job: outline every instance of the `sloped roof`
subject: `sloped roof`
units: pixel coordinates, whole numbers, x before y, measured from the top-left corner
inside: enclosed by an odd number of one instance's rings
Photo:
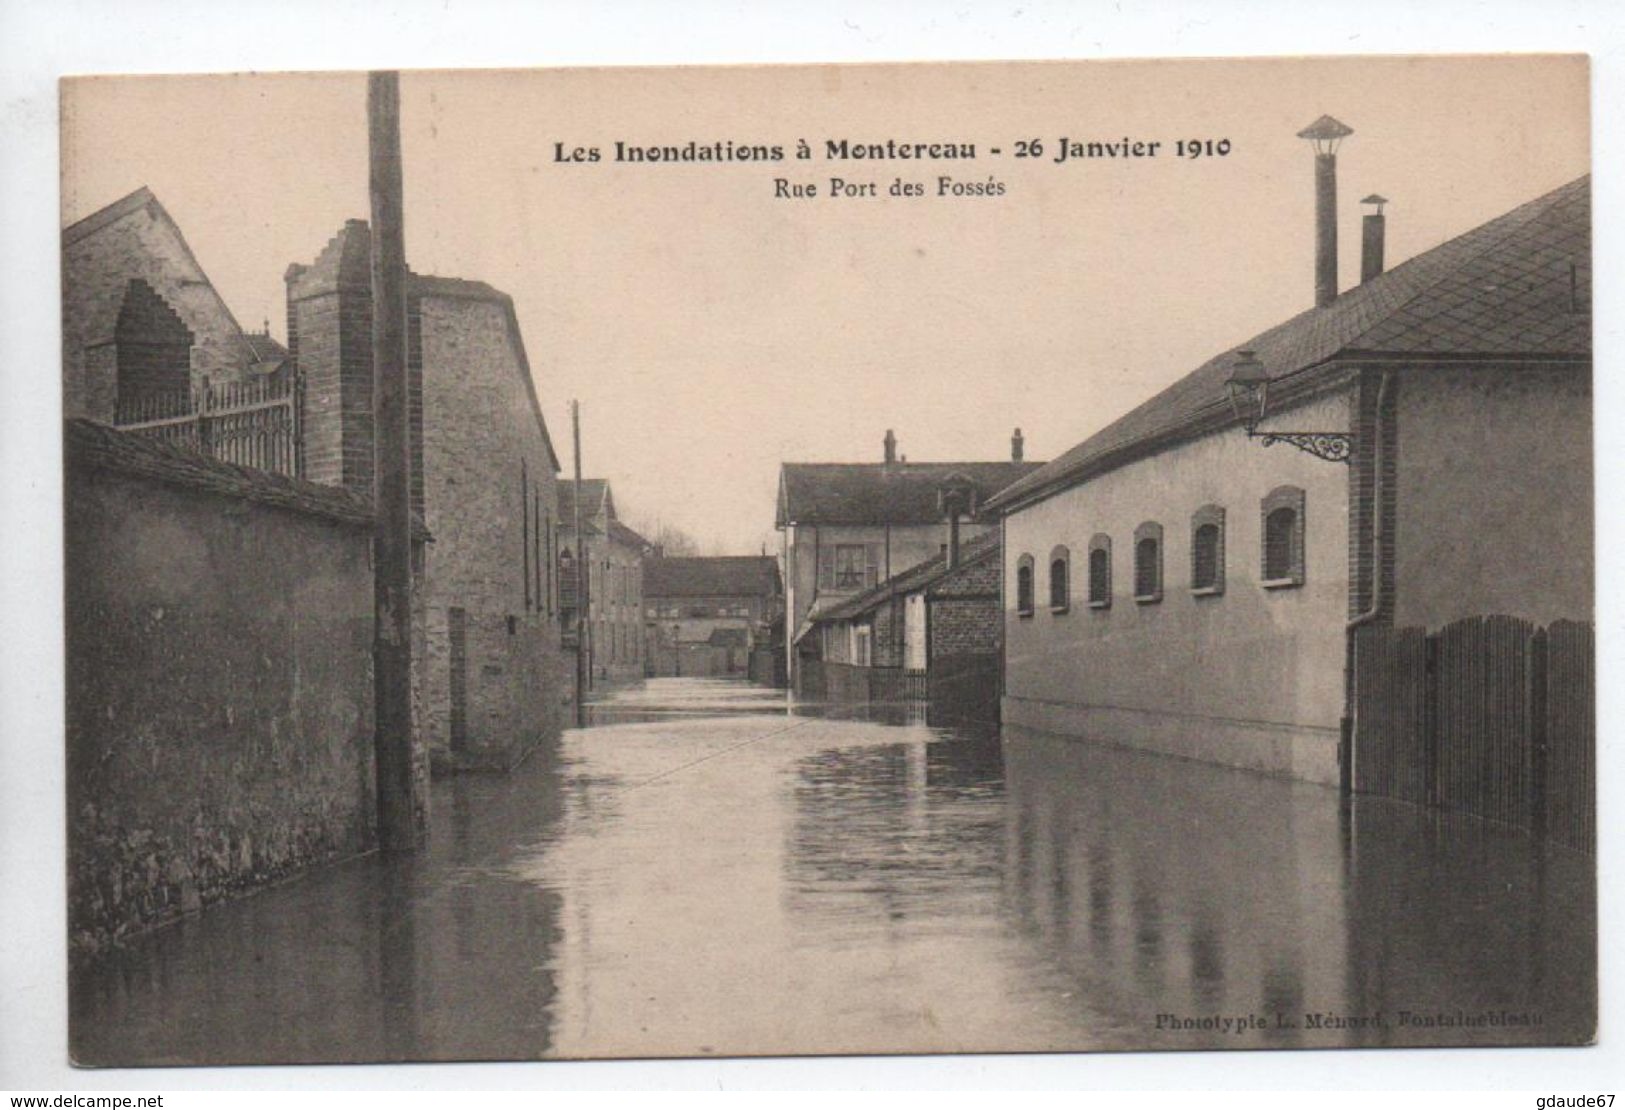
[[[782,466],[777,525],[791,524],[927,524],[942,521],[937,499],[940,485],[951,476],[962,474],[977,487],[979,502],[984,502],[1001,489],[1045,465],[1039,462],[992,462],[898,463],[786,463]]]
[[[643,566],[643,593],[646,598],[665,597],[774,597],[782,593],[777,560],[770,556],[725,556],[721,557],[664,557],[647,559]]]
[[[613,519],[613,503],[609,499],[609,487],[606,479],[583,479],[578,483],[572,479],[562,479],[557,482],[558,508],[565,527],[573,527],[577,498],[577,490],[580,489],[580,504],[584,529],[598,513],[608,507],[608,515]]]
[[[1586,175],[1341,293],[1329,306],[1310,309],[1246,341],[1236,343],[1060,457],[998,493],[988,507],[1002,509],[1121,465],[1154,448],[1231,424],[1225,387],[1238,349],[1253,349],[1273,383],[1344,360],[1377,359],[1589,358],[1591,351],[1590,177]]]
[[[250,332],[244,334],[244,340],[251,356],[252,362],[256,364],[275,364],[287,359],[290,353],[286,347],[268,334],[263,332]]]
[[[610,519],[608,530],[610,540],[630,547],[647,550],[653,547],[647,540],[634,530],[615,519]]]
[[[68,466],[104,470],[309,514],[352,525],[370,527],[374,521],[373,505],[366,499],[342,487],[325,485],[227,462],[151,437],[79,418],[64,420],[64,445]],[[414,518],[414,538],[427,539],[429,535],[420,518]]]
[[[913,593],[969,566],[987,559],[997,559],[1001,549],[1001,534],[996,530],[990,530],[962,545],[958,565],[948,567],[945,554],[940,554],[908,569],[856,596],[846,599],[810,617],[810,621],[834,621],[852,618],[870,610],[889,599],[902,594]]]

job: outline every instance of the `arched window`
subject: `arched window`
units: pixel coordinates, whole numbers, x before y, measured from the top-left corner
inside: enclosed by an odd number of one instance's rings
[[[1090,608],[1107,609],[1111,602],[1111,538],[1102,532],[1092,537],[1089,546],[1088,575],[1088,595]]]
[[[1215,505],[1206,505],[1192,515],[1191,564],[1191,589],[1194,595],[1204,596],[1222,593],[1224,588],[1224,509]]]
[[[1056,546],[1050,556],[1050,598],[1049,602],[1052,613],[1062,613],[1068,611],[1070,600],[1069,569],[1070,555],[1066,546]]]
[[[1145,522],[1136,529],[1134,539],[1134,594],[1136,602],[1151,603],[1160,601],[1162,596],[1162,527],[1154,522]]]
[[[1034,610],[1034,561],[1031,555],[1022,555],[1018,561],[1016,580],[1016,604],[1018,616],[1031,616]]]
[[[1268,589],[1303,585],[1305,577],[1304,537],[1305,533],[1305,495],[1301,487],[1283,486],[1272,491],[1261,503],[1262,532],[1262,582]]]

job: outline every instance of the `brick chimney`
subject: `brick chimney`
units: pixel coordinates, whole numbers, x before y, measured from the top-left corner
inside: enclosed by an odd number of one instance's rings
[[[1374,193],[1362,199],[1362,204],[1376,205],[1375,211],[1364,215],[1362,222],[1361,284],[1381,274],[1384,270],[1385,220],[1382,209],[1388,199]]]
[[[1016,427],[1011,440],[1011,460],[1018,463],[1024,461],[1024,438],[1020,428]]]
[[[892,429],[887,429],[883,442],[884,452],[884,462],[889,465],[897,463],[896,452],[897,441]]]
[[[1324,115],[1296,134],[1313,143],[1316,155],[1315,172],[1316,210],[1315,307],[1324,307],[1332,303],[1337,294],[1336,159],[1336,152],[1342,140],[1353,133],[1353,129],[1328,115]]]
[[[349,219],[310,266],[291,265],[286,273],[289,347],[305,382],[304,440],[305,476],[312,481],[349,488],[370,500],[373,494],[372,325],[369,230],[365,221]]]

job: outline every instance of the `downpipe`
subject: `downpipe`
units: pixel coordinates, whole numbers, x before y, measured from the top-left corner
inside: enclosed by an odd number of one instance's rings
[[[1353,793],[1357,758],[1355,747],[1356,636],[1359,629],[1377,620],[1385,601],[1385,578],[1382,561],[1386,488],[1384,477],[1385,433],[1385,412],[1392,371],[1384,369],[1379,380],[1372,429],[1373,484],[1372,489],[1372,587],[1369,607],[1345,622],[1345,703],[1340,732],[1340,792],[1346,797]]]

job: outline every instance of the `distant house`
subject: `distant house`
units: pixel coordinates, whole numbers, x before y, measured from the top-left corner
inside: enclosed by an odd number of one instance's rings
[[[618,520],[610,485],[605,479],[564,480],[558,484],[558,514],[561,537],[560,569],[568,584],[562,599],[562,620],[565,633],[588,657],[587,672],[591,681],[623,681],[642,678],[645,673],[643,622],[643,564],[653,547],[646,539]],[[584,565],[588,606],[586,622],[578,621],[575,581]],[[578,539],[574,531],[578,501],[583,535]]]
[[[862,593],[824,609],[813,621],[819,659],[804,659],[801,693],[806,697],[859,702],[927,700],[948,716],[997,720],[1000,649],[1003,630],[1000,592],[1000,534],[995,530],[981,534],[958,550],[933,557]]]
[[[731,556],[723,557],[654,557],[644,563],[644,592],[648,674],[652,676],[735,676],[748,674],[752,651],[782,649],[782,642],[776,641],[774,620],[783,605],[782,580],[776,559],[769,556]]]
[[[781,468],[775,525],[782,534],[786,583],[786,627],[790,645],[791,683],[796,686],[801,658],[818,658],[819,645],[806,636],[821,612],[945,551],[956,529],[966,541],[995,525],[981,516],[981,508],[995,493],[1039,469],[1041,463],[1024,461],[1020,429],[1013,436],[1010,461],[982,462],[912,463],[898,459],[895,436],[887,431],[883,461],[875,463],[786,463]]]
[[[1005,521],[1005,722],[1325,783],[1347,782],[1353,760],[1386,730],[1355,712],[1357,680],[1354,638],[1368,625],[1436,629],[1459,619],[1498,614],[1535,623],[1591,619],[1593,572],[1589,179],[1582,178],[1386,271],[1368,253],[1363,283],[1224,352],[1046,466],[997,493],[987,507]],[[1393,678],[1423,681],[1419,654]]]
[[[433,535],[419,581],[426,618],[426,642],[419,656],[422,722],[437,767],[511,767],[545,736],[556,734],[573,687],[558,630],[559,586],[556,574],[558,461],[540,406],[511,298],[483,282],[414,274],[408,280],[408,370],[413,448],[412,497]],[[292,265],[286,272],[289,346],[302,382],[304,471],[308,478],[371,496],[373,478],[370,232],[365,221],[350,220],[310,265]]]

